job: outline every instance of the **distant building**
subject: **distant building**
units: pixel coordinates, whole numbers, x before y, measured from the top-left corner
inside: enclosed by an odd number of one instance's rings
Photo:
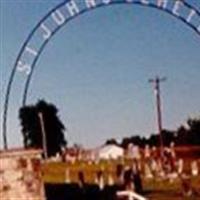
[[[124,152],[123,148],[119,147],[115,145],[106,145],[102,147],[98,150],[97,155],[98,159],[106,159],[104,160],[112,159],[116,159],[120,158],[124,156]]]

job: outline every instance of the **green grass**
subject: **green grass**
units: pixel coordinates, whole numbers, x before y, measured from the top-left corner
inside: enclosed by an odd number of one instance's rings
[[[200,189],[200,177],[196,178],[192,178],[191,184],[192,182],[192,186],[196,194],[195,193],[194,197],[187,198],[183,198],[181,186],[181,181],[178,179],[171,183],[167,180],[163,181],[155,181],[151,180],[147,181],[144,181],[144,186],[146,193],[146,195],[145,196],[153,200],[184,200],[199,200],[200,198],[199,194],[197,194]]]
[[[99,170],[102,170],[104,175],[105,180],[109,180],[108,179],[109,174],[111,174],[115,180],[116,165],[120,163],[125,163],[125,165],[129,165],[132,163],[128,160],[124,162],[120,161],[114,161],[110,162],[102,161],[97,164],[90,164],[83,162],[77,162],[73,164],[65,163],[61,162],[55,163],[54,162],[50,163],[44,163],[42,168],[43,174],[43,178],[44,182],[49,183],[64,183],[65,179],[66,169],[68,169],[70,173],[70,180],[73,182],[78,182],[78,172],[83,170],[86,182],[90,183],[94,183],[95,178],[96,174]],[[146,197],[153,200],[183,200],[181,188],[181,183],[180,179],[176,179],[174,182],[170,183],[169,180],[158,180],[152,179],[148,180],[143,178],[143,184]],[[200,176],[191,179],[191,184],[194,189],[198,193],[200,193]],[[199,200],[200,196],[196,197],[188,199],[189,200]],[[185,170],[188,171],[188,169]],[[190,165],[185,165],[188,166]]]

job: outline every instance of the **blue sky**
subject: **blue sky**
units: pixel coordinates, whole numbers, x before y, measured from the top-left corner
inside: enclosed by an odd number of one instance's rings
[[[101,144],[108,138],[120,138],[137,134],[147,136],[156,131],[155,100],[152,87],[147,80],[158,75],[167,77],[167,81],[162,84],[163,122],[164,128],[175,129],[191,116],[199,116],[200,106],[200,95],[199,91],[200,79],[200,37],[183,23],[165,13],[149,8],[127,5],[115,5],[115,6],[96,9],[76,18],[65,25],[52,39],[46,47],[39,60],[31,84],[27,104],[34,104],[40,97],[57,105],[60,110],[59,114],[68,129],[66,136],[69,143],[80,143],[86,146],[96,146]],[[62,0],[0,0],[1,4],[1,57],[0,61],[1,71],[1,115],[2,113],[5,90],[12,67],[23,41],[37,22],[51,9]],[[20,146],[22,141],[20,131],[18,116],[18,110],[21,104],[23,83],[26,75],[17,75],[12,92],[10,102],[10,109],[8,117],[8,136],[9,146]],[[187,1],[195,5],[200,9],[200,1],[193,0]],[[0,140],[0,147],[2,147],[2,140]]]

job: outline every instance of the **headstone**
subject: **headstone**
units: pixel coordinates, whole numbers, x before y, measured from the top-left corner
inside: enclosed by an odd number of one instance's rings
[[[102,171],[98,171],[95,178],[95,181],[94,181],[96,185],[98,185],[100,190],[103,190],[105,185],[104,180],[103,172]]]
[[[70,177],[70,172],[68,168],[66,168],[65,173],[65,183],[70,183],[71,182]]]
[[[149,166],[146,162],[144,165],[144,173],[145,177],[149,179],[153,178],[153,175]]]
[[[179,159],[178,162],[178,166],[177,167],[178,169],[177,170],[178,174],[182,174],[184,165],[184,163],[183,159]]]
[[[191,174],[194,176],[198,176],[199,172],[197,161],[193,161],[191,164]]]
[[[114,185],[114,180],[112,174],[109,173],[108,176],[108,185],[110,186]]]

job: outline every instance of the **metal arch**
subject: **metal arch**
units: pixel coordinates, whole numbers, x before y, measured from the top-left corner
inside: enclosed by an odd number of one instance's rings
[[[129,2],[124,0],[115,0],[117,1],[112,1],[108,4],[102,3],[98,4],[94,7],[82,9],[79,13],[72,16],[65,20],[65,21],[62,25],[57,27],[51,34],[51,35],[48,39],[44,41],[40,48],[36,57],[35,57],[31,66],[31,71],[26,80],[24,90],[22,102],[22,106],[26,104],[27,94],[28,94],[28,90],[31,80],[37,61],[42,53],[44,48],[47,44],[50,39],[54,36],[56,32],[68,22],[77,17],[87,12],[101,7],[114,5],[119,4],[133,4],[142,6],[147,7],[149,7],[164,11],[165,12],[178,19],[187,25],[191,28],[200,36],[200,33],[194,25],[190,23],[183,17],[175,15],[170,9],[157,6],[156,4],[151,3],[145,4],[138,0],[134,0]],[[33,37],[35,33],[43,22],[55,11],[63,6],[67,3],[71,1],[69,0],[64,0],[63,2],[59,4],[48,12],[37,24],[32,30],[23,44],[19,52],[11,72],[6,91],[4,106],[3,119],[3,135],[4,149],[8,149],[7,140],[7,116],[9,103],[9,99],[11,91],[11,87],[14,80],[14,76],[15,76],[18,64],[19,61],[25,49],[25,48],[29,42]],[[182,2],[186,7],[195,11],[198,16],[200,16],[200,11],[196,8],[183,0],[182,1]],[[174,1],[178,1],[180,0],[176,0]]]

